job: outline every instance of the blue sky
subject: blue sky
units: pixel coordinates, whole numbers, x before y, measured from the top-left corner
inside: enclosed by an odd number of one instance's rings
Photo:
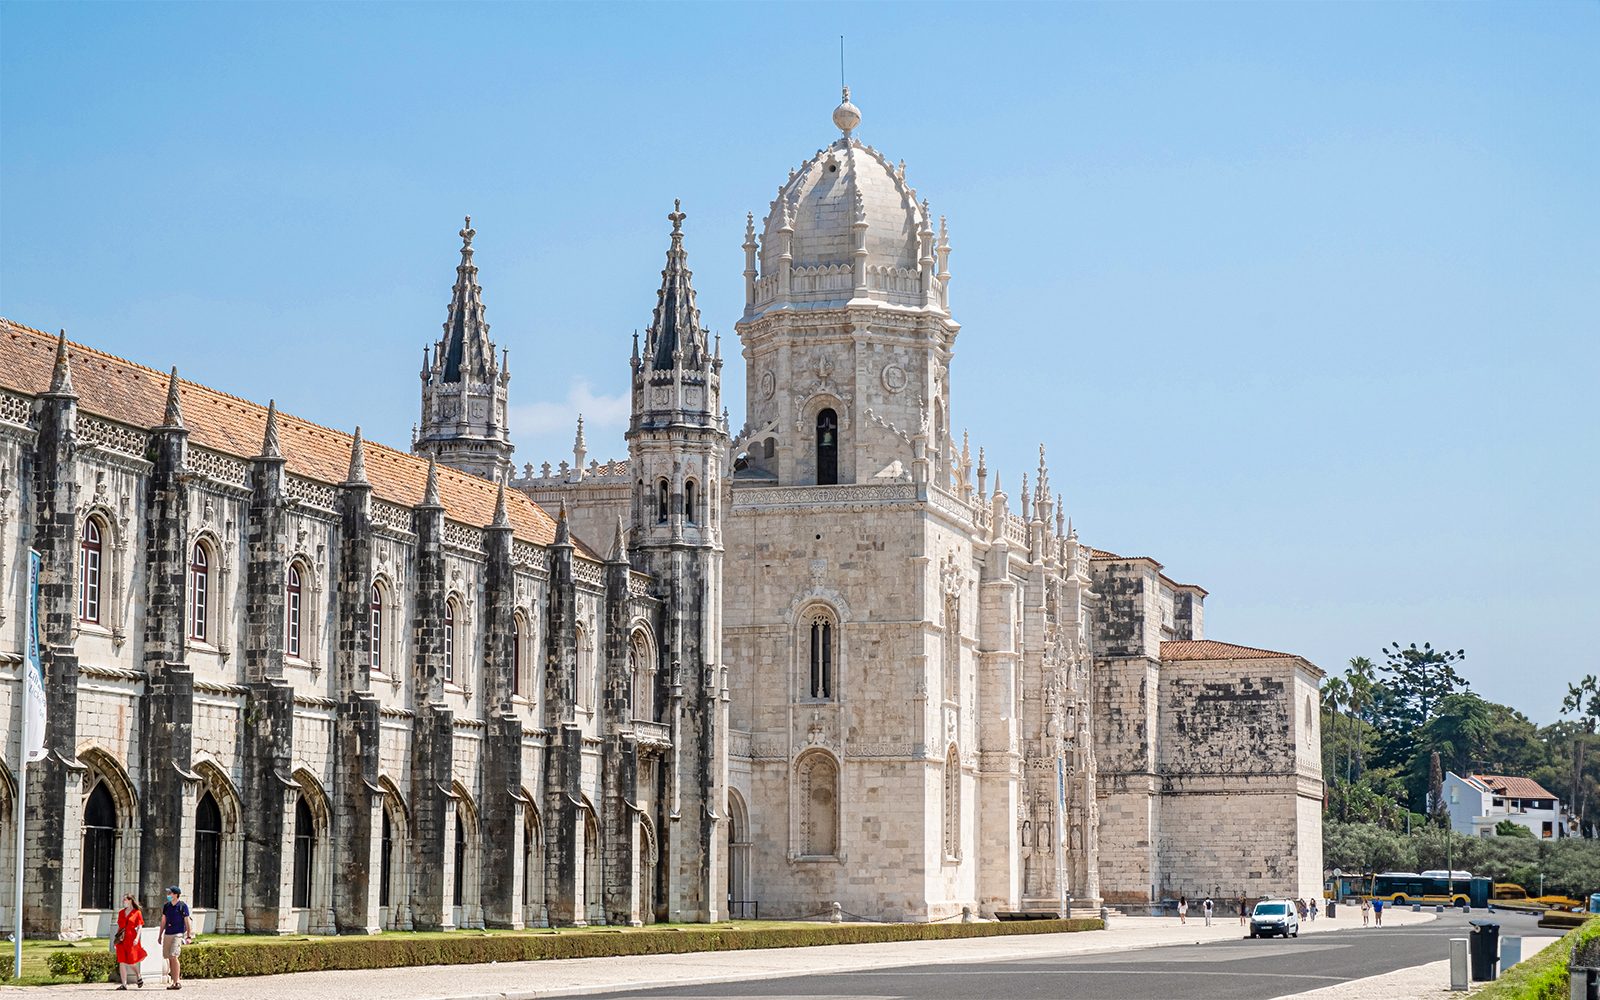
[[[444,322],[463,215],[472,214],[492,337],[511,349],[517,461],[561,460],[583,408],[592,457],[620,456],[630,333],[650,322],[674,197],[681,197],[703,319],[727,339],[729,400],[743,400],[733,327],[742,307],[742,229],[794,166],[832,138],[842,33],[864,140],[907,164],[910,182],[949,220],[957,342],[953,413],[1015,494],[1042,441],[1074,522],[1092,545],[1160,559],[1173,578],[1206,586],[1209,637],[1301,653],[1330,671],[1393,640],[1466,648],[1465,674],[1482,694],[1551,722],[1567,681],[1600,670],[1597,491],[1600,480],[1600,295],[1600,8],[1593,4],[904,5],[0,4],[0,315],[81,341],[331,425],[403,446],[417,414],[420,353]]]

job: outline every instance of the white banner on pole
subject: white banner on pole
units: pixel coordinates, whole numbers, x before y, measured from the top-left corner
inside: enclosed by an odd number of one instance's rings
[[[38,595],[41,560],[38,552],[30,552],[26,640],[24,708],[24,759],[29,762],[40,760],[44,755],[46,720],[46,696],[39,645]]]

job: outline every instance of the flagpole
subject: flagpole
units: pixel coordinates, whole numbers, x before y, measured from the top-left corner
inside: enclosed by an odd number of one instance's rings
[[[23,937],[24,860],[25,841],[24,834],[26,791],[26,756],[27,750],[24,744],[19,755],[17,808],[16,818],[17,834],[16,848],[15,931],[14,978],[21,980],[22,943]]]

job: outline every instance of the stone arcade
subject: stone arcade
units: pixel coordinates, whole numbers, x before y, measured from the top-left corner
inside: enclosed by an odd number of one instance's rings
[[[0,790],[0,879],[12,877],[27,551],[41,553],[41,638],[50,708],[46,761],[30,767],[24,921],[35,937],[105,934],[124,890],[154,907],[169,882],[187,886],[206,930],[271,934],[726,919],[850,914],[903,921],[1146,904],[1183,893],[1314,895],[1321,883],[1318,669],[1300,657],[1204,639],[1202,588],[1174,583],[1151,558],[1118,556],[1080,543],[1041,457],[1013,499],[952,424],[953,320],[948,232],[888,158],[853,137],[861,116],[847,98],[833,115],[842,135],[790,173],[762,221],[747,220],[744,312],[736,325],[747,373],[744,428],[732,435],[721,396],[721,346],[701,324],[677,208],[654,319],[631,357],[632,410],[625,459],[589,463],[581,421],[571,464],[512,472],[508,359],[489,338],[468,220],[443,338],[423,357],[421,418],[408,455],[5,321],[0,336],[0,691],[12,720]]]

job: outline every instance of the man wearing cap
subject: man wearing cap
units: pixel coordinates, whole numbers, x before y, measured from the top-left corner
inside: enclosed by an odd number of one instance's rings
[[[192,942],[193,932],[189,907],[181,899],[181,889],[177,886],[171,886],[167,891],[167,901],[164,905],[161,923],[158,932],[158,942],[162,947],[162,954],[169,964],[171,983],[167,988],[171,990],[181,989],[180,951],[184,943]]]

